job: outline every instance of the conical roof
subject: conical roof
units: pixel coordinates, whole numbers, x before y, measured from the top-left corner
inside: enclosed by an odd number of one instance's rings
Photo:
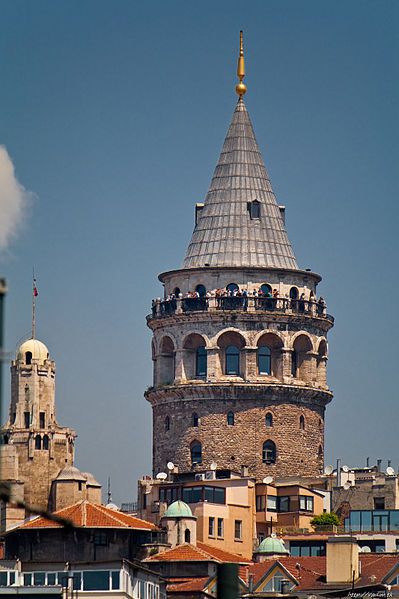
[[[284,221],[274,194],[254,133],[251,121],[243,99],[239,98],[212,180],[204,205],[201,211],[184,260],[183,268],[214,267],[267,267],[297,269],[297,263],[285,229]],[[260,204],[260,218],[252,218],[248,204],[257,200]]]

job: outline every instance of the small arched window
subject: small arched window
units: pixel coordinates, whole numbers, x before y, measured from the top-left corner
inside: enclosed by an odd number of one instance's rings
[[[251,202],[247,202],[247,208],[249,212],[251,220],[252,219],[260,219],[261,206],[259,201],[255,199]]]
[[[202,462],[202,447],[200,442],[196,441],[195,440],[191,446],[191,460],[192,464],[201,464]]]
[[[297,352],[294,350],[293,349],[291,356],[291,373],[293,377],[297,377],[298,367],[298,359]]]
[[[27,365],[30,365],[32,361],[32,352],[29,351],[25,353],[25,361]]]
[[[289,294],[290,299],[297,300],[298,298],[299,293],[297,288],[295,287],[291,287]]]
[[[167,416],[166,415],[164,423],[165,425],[165,430],[166,432],[170,430],[170,418],[171,417]]]
[[[176,287],[173,292],[173,294],[174,294],[176,298],[178,298],[181,292],[179,287]]]
[[[206,295],[206,287],[202,284],[198,284],[195,289],[197,293],[198,293],[200,297],[205,297]]]
[[[239,291],[239,286],[235,283],[231,283],[226,286],[226,289],[229,293],[234,294],[234,293]]]
[[[260,289],[264,295],[269,296],[273,295],[272,294],[272,289],[270,285],[265,283],[261,285]]]
[[[273,426],[273,417],[272,413],[268,412],[265,417],[265,424],[268,428]]]
[[[190,543],[191,539],[191,534],[189,529],[186,529],[184,535],[184,539],[185,543]]]
[[[192,426],[194,427],[198,427],[199,425],[199,417],[197,413],[193,413],[192,416]]]
[[[235,412],[229,411],[227,415],[227,423],[228,425],[233,426],[235,422],[234,421],[234,413]]]
[[[277,462],[276,461],[276,446],[274,442],[270,440],[268,440],[264,442],[262,452],[262,462],[268,464]]]
[[[318,449],[318,458],[320,461],[323,457],[323,449],[321,445],[320,445]]]
[[[227,346],[225,352],[225,375],[239,375],[240,367],[240,351],[238,347],[234,346]]]
[[[303,415],[301,415],[299,421],[299,426],[301,430],[305,430],[305,419]]]
[[[196,353],[196,376],[201,377],[205,377],[207,373],[207,352],[205,346],[201,346],[197,348]]]
[[[41,448],[41,437],[40,435],[36,435],[35,440],[35,449],[40,450]]]
[[[271,351],[269,347],[265,345],[258,348],[258,370],[259,374],[270,375],[271,373]]]
[[[43,448],[44,450],[48,450],[49,448],[49,439],[48,435],[44,435],[43,438]]]

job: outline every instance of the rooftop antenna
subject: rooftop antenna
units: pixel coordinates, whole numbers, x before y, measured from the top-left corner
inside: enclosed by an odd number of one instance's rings
[[[108,481],[107,488],[108,486],[107,493],[107,504],[113,503],[112,502],[111,485],[111,478],[112,477],[108,476]]]
[[[32,339],[35,339],[36,331],[36,297],[38,296],[38,292],[36,282],[34,267],[32,267]]]
[[[243,39],[243,32],[241,29],[240,34],[240,47],[237,68],[237,75],[239,79],[239,83],[236,86],[236,92],[239,96],[240,100],[245,93],[246,93],[247,89],[246,85],[242,82],[245,76],[245,62],[244,58]]]

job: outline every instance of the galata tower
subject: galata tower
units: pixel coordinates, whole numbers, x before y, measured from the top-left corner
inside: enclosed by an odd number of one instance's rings
[[[239,81],[236,87],[238,100],[205,201],[196,205],[194,230],[181,268],[159,274],[159,280],[164,284],[164,297],[153,302],[152,313],[146,320],[153,333],[152,354],[154,369],[153,386],[145,393],[153,412],[153,474],[165,471],[169,461],[182,472],[221,470],[239,471],[243,467],[259,481],[268,476],[316,476],[322,472],[324,463],[324,431],[325,407],[333,398],[326,381],[327,333],[333,325],[333,318],[326,313],[326,305],[316,289],[321,280],[320,275],[299,267],[286,231],[284,209],[277,201],[255,137],[251,122],[243,97],[246,91],[242,33],[237,73]]]

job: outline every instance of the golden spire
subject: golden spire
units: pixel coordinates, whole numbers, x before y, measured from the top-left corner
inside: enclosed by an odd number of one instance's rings
[[[240,98],[246,93],[247,88],[243,81],[245,74],[245,63],[244,59],[243,38],[243,31],[240,31],[240,49],[237,67],[237,75],[239,79],[239,83],[236,86],[236,92]]]

